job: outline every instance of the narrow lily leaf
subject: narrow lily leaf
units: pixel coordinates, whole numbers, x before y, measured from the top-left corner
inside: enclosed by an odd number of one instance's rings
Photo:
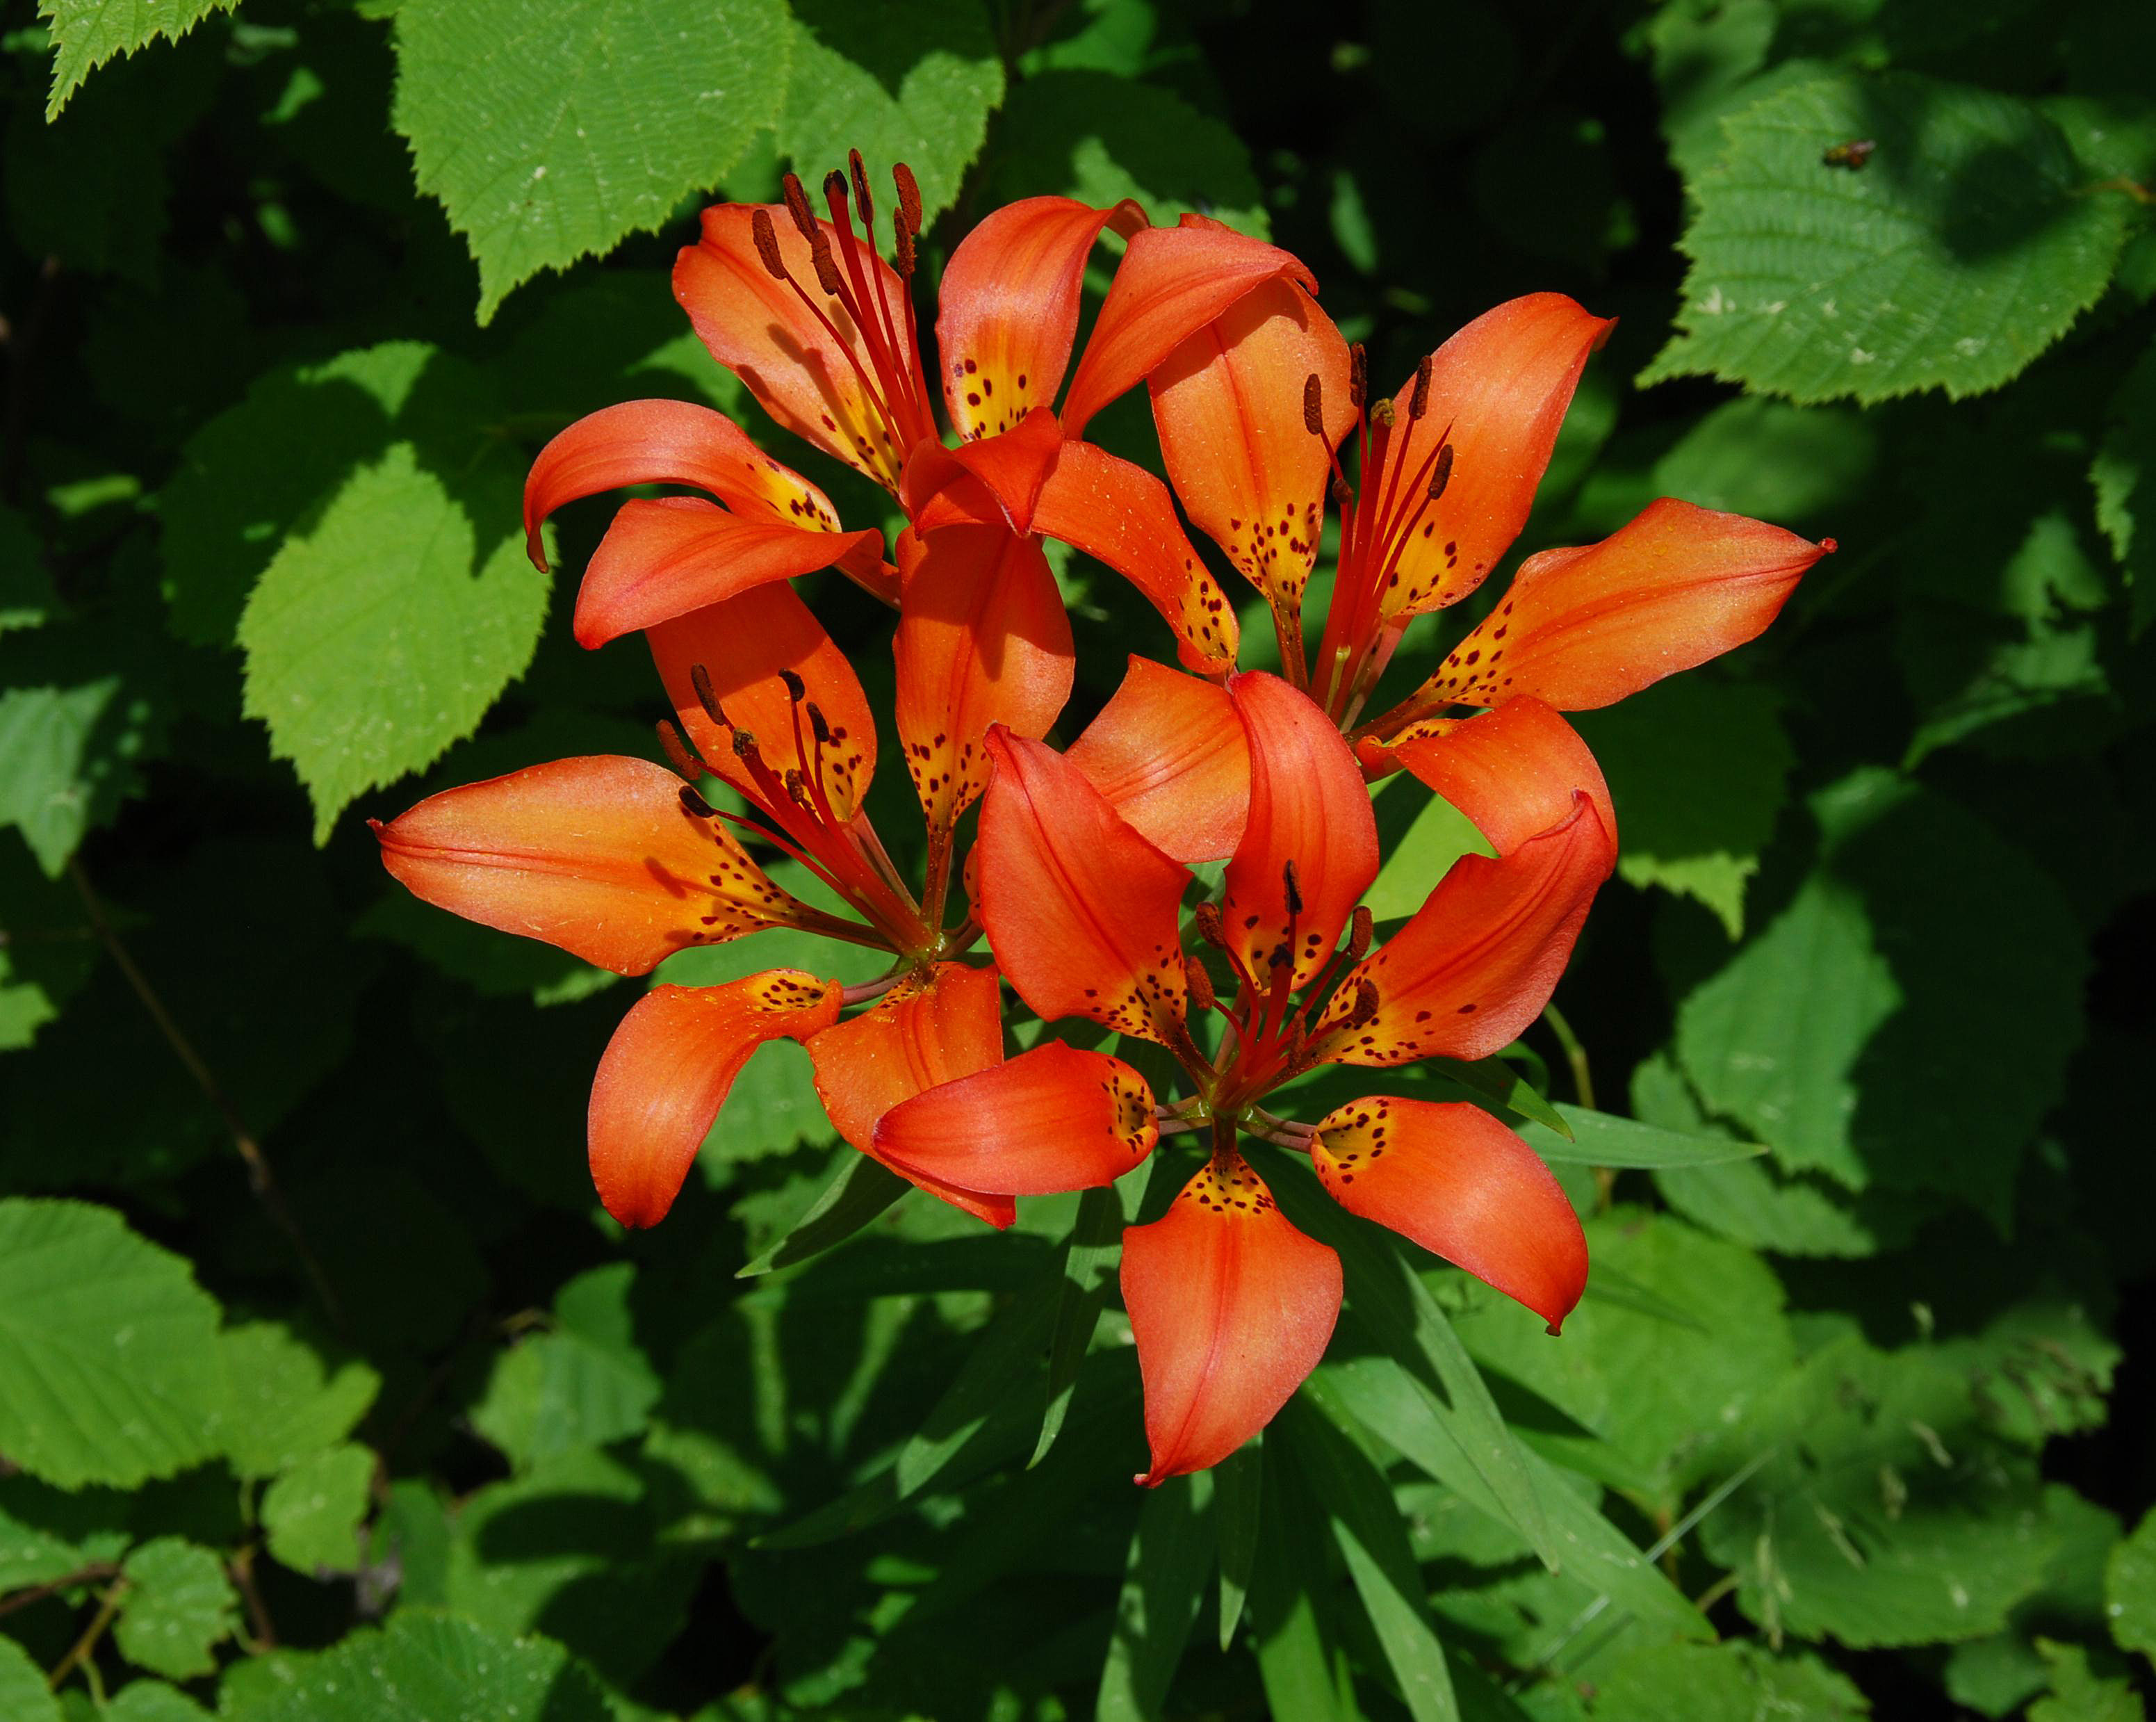
[[[1429,1617],[1424,1590],[1401,1515],[1379,1469],[1349,1433],[1351,1414],[1321,1381],[1313,1377],[1281,1421],[1296,1458],[1324,1504],[1349,1572],[1411,1716],[1418,1722],[1458,1722],[1460,1714],[1443,1649]]]
[[[1553,1570],[1558,1563],[1557,1550],[1524,1454],[1466,1350],[1409,1260],[1382,1231],[1354,1220],[1299,1176],[1282,1175],[1274,1180],[1274,1192],[1291,1221],[1340,1253],[1349,1309],[1371,1337],[1427,1390],[1432,1408],[1504,1509],[1504,1516]]]
[[[1607,1596],[1611,1604],[1656,1630],[1711,1641],[1714,1629],[1654,1564],[1592,1504],[1561,1483],[1550,1463],[1529,1450],[1522,1454],[1524,1466],[1548,1513],[1548,1540],[1558,1553],[1554,1568]],[[1502,1523],[1512,1524],[1512,1514],[1470,1458],[1435,1400],[1421,1381],[1389,1359],[1367,1357],[1327,1365],[1319,1372],[1325,1390],[1370,1431],[1478,1511]]]
[[[1147,1722],[1162,1713],[1174,1673],[1197,1618],[1213,1559],[1214,1539],[1209,1522],[1214,1491],[1211,1473],[1200,1473],[1171,1478],[1147,1493],[1132,1542],[1096,1709],[1096,1722]]]
[[[1047,1401],[1038,1441],[1028,1467],[1037,1466],[1047,1455],[1064,1426],[1081,1366],[1091,1343],[1120,1254],[1122,1228],[1135,1215],[1154,1163],[1150,1156],[1116,1185],[1085,1190],[1065,1252],[1049,1360]]]
[[[1262,1529],[1253,1567],[1250,1599],[1251,1634],[1261,1680],[1271,1715],[1301,1722],[1351,1722],[1353,1706],[1343,1704],[1335,1682],[1332,1650],[1317,1608],[1317,1581],[1325,1570],[1322,1546],[1317,1540],[1315,1505],[1296,1474],[1285,1466],[1264,1467]]]
[[[1540,1125],[1569,1143],[1574,1132],[1560,1109],[1543,1096],[1538,1088],[1500,1056],[1471,1061],[1436,1059],[1428,1061],[1435,1073],[1444,1076],[1481,1099],[1491,1102]]]
[[[830,1182],[785,1234],[737,1272],[737,1278],[754,1277],[797,1264],[834,1247],[875,1221],[912,1187],[906,1180],[865,1155],[847,1152]]]
[[[1260,1528],[1263,1487],[1263,1432],[1213,1471],[1216,1488],[1214,1512],[1220,1577],[1219,1643],[1224,1653],[1229,1647],[1247,1599]]]
[[[956,1471],[967,1456],[991,1463],[1016,1447],[1029,1415],[1030,1396],[1013,1390],[1047,1344],[1060,1275],[1038,1282],[1000,1312],[979,1334],[968,1362],[889,1468],[801,1519],[755,1540],[753,1546],[773,1550],[801,1549],[834,1540],[878,1522],[905,1502]]]
[[[1620,1169],[1659,1169],[1703,1166],[1761,1157],[1769,1151],[1765,1146],[1719,1137],[1659,1128],[1630,1118],[1560,1103],[1553,1108],[1564,1128],[1560,1132],[1538,1116],[1519,1133],[1546,1161]]]

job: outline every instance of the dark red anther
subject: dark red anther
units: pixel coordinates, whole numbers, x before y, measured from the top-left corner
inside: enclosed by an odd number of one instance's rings
[[[849,163],[853,191],[864,227],[872,229],[874,214],[872,201],[866,181],[863,159],[858,149],[850,149]]]
[[[1322,385],[1320,377],[1314,371],[1306,378],[1303,392],[1303,418],[1306,428],[1309,434],[1322,439],[1324,434]]]
[[[895,238],[894,252],[894,268],[901,280],[910,281],[916,266],[915,231],[906,220],[902,211],[893,211],[893,224]]]
[[[757,738],[752,732],[736,729],[733,732],[732,745],[737,758],[746,760],[757,757],[758,751]]]
[[[678,791],[681,806],[693,817],[707,820],[716,817],[714,811],[694,785],[684,784]]]
[[[1437,456],[1428,493],[1430,500],[1434,502],[1440,498],[1448,484],[1453,470],[1454,460],[1454,446],[1448,442],[1442,445]]]
[[[1353,912],[1347,948],[1348,960],[1351,963],[1360,962],[1367,954],[1373,941],[1374,927],[1372,912],[1365,906],[1358,905]]]
[[[805,774],[798,768],[788,768],[784,775],[783,783],[788,795],[799,808],[812,813],[815,811],[813,796],[809,789]]]
[[[1351,345],[1350,404],[1359,412],[1365,405],[1368,397],[1367,354],[1361,342]]]
[[[808,203],[803,188],[798,176],[790,171],[783,176],[783,182],[784,200],[793,223],[804,239],[814,243],[820,230]]]
[[[1354,501],[1354,494],[1344,477],[1336,471],[1331,481],[1331,496],[1335,504],[1343,511],[1352,507]]]
[[[1300,889],[1298,871],[1295,861],[1291,858],[1283,863],[1283,880],[1288,912],[1291,917],[1299,917],[1304,912],[1304,901]]]
[[[820,745],[828,746],[832,743],[832,734],[828,722],[819,707],[812,702],[806,704],[805,709],[815,742]]]
[[[1409,415],[1411,422],[1419,420],[1427,411],[1433,367],[1432,357],[1426,355],[1418,363],[1409,403]]]
[[[1217,997],[1210,975],[1201,962],[1194,957],[1185,955],[1184,961],[1186,988],[1191,1004],[1200,1012],[1212,1010],[1217,1005]]]
[[[673,769],[688,783],[696,784],[707,773],[703,762],[689,747],[671,721],[661,719],[655,727],[659,741]]]
[[[907,224],[916,234],[923,229],[922,205],[917,182],[911,167],[901,162],[894,166],[893,176],[899,198],[899,206]]]
[[[774,224],[767,208],[757,207],[753,211],[752,218],[752,234],[756,249],[767,273],[776,280],[787,279],[787,270],[777,241]]]
[[[779,676],[786,688],[790,700],[797,703],[802,702],[806,697],[805,683],[798,673],[789,668],[781,668]]]
[[[1357,983],[1355,1002],[1343,1026],[1350,1029],[1359,1029],[1374,1018],[1380,1006],[1378,990],[1373,982],[1365,978]]]
[[[1395,409],[1390,399],[1381,398],[1372,404],[1370,409],[1370,418],[1374,426],[1389,430],[1395,421]]]
[[[1218,906],[1210,902],[1202,902],[1193,912],[1194,926],[1202,938],[1222,949],[1228,948],[1223,920]]]
[[[719,701],[706,668],[700,663],[691,665],[690,673],[692,687],[699,703],[713,722],[729,728],[732,727]]]

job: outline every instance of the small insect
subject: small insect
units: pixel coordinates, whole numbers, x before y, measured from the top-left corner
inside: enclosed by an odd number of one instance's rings
[[[1832,145],[1822,153],[1822,165],[1857,171],[1863,168],[1876,148],[1876,140],[1856,139]]]

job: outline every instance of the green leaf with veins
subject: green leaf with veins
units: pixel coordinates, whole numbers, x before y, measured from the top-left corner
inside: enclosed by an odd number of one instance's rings
[[[213,1551],[177,1537],[165,1537],[141,1545],[129,1555],[121,1571],[125,1588],[114,1632],[121,1653],[136,1665],[176,1679],[192,1678],[214,1671],[214,1647],[232,1634],[238,1623],[239,1601],[219,1556]]]
[[[108,60],[134,52],[159,38],[177,40],[207,18],[233,8],[237,0],[39,0],[38,12],[46,24],[54,50],[51,84],[44,117],[54,120],[88,75]]]
[[[1717,164],[1690,185],[1697,208],[1681,244],[1691,259],[1676,336],[1641,375],[1642,383],[1702,373],[1810,404],[1846,397],[1868,404],[1938,387],[1954,399],[1999,388],[2054,342],[2105,288],[2124,235],[2128,200],[2120,193],[2087,194],[2092,176],[2077,162],[2057,126],[2029,101],[1913,75],[1835,73],[1779,90],[1725,121],[1727,146]],[[1830,166],[1822,157],[1830,146],[1861,138],[1876,146],[1862,169]]]
[[[398,72],[393,121],[411,143],[419,189],[440,199],[480,267],[480,321],[487,321],[511,289],[544,269],[563,269],[586,254],[603,254],[631,233],[660,229],[686,196],[711,190],[782,110],[794,28],[783,0],[716,0],[688,15],[658,0],[408,0],[395,12]]]

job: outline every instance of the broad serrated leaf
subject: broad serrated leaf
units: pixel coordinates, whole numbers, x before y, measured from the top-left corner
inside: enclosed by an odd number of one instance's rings
[[[239,1622],[239,1600],[219,1557],[213,1551],[177,1537],[165,1537],[141,1545],[129,1555],[121,1571],[125,1587],[114,1633],[121,1654],[139,1666],[174,1679],[191,1678],[213,1672],[216,1665],[213,1647],[230,1636]]]
[[[1673,677],[1609,709],[1584,715],[1578,722],[1607,776],[1620,823],[1620,873],[1628,882],[1693,897],[1716,913],[1733,940],[1743,932],[1746,888],[1772,835],[1795,757],[1777,716],[1779,698],[1767,686],[1692,676]]]
[[[0,1636],[0,1714],[13,1722],[63,1722],[61,1709],[47,1688],[44,1675],[23,1649],[11,1638]]]
[[[321,843],[352,799],[425,766],[475,726],[506,686],[528,665],[547,608],[547,579],[531,568],[516,535],[500,536],[518,519],[514,490],[482,486],[483,517],[476,520],[407,443],[354,473],[311,527],[286,541],[249,599],[238,635],[248,659],[245,712],[269,724],[273,752],[292,761],[315,808],[315,840]]]
[[[1170,1478],[1147,1493],[1127,1552],[1124,1574],[1095,1708],[1096,1722],[1146,1722],[1160,1714],[1201,1606],[1216,1546],[1213,1519],[1214,1478],[1208,1473]]]
[[[2146,1722],[2146,1709],[2128,1678],[2099,1672],[2089,1651],[2082,1646],[2039,1639],[2036,1646],[2051,1671],[2051,1692],[2029,1706],[2027,1722]]]
[[[1858,1687],[1821,1659],[1799,1652],[1777,1657],[1754,1642],[1738,1641],[1717,1645],[1670,1644],[1640,1647],[1595,1675],[1589,1714],[1593,1722],[1740,1722],[1740,1719],[1775,1719],[1775,1722],[1847,1722],[1871,1714],[1870,1704]]]
[[[110,822],[124,800],[141,789],[137,763],[157,747],[164,724],[152,699],[125,676],[116,673],[69,686],[17,686],[0,693],[0,825],[16,825],[49,876],[58,877],[90,829]]]
[[[2153,345],[2131,371],[2110,404],[2110,425],[2092,468],[2097,517],[2124,573],[2128,590],[2130,625],[2137,637],[2156,620],[2156,345]]]
[[[1127,197],[1137,198],[1157,224],[1171,224],[1181,212],[1203,210],[1239,230],[1264,237],[1270,234],[1268,212],[1245,146],[1235,131],[1159,85],[1136,82],[1087,70],[1051,70],[1024,80],[1012,90],[1000,122],[992,174],[999,199],[1056,192],[1103,208]]]
[[[527,1338],[497,1360],[485,1395],[470,1413],[473,1426],[522,1470],[542,1458],[581,1447],[602,1445],[641,1433],[660,1394],[660,1381],[635,1339],[629,1301],[636,1273],[633,1264],[616,1263],[588,1271],[570,1281],[557,1297],[553,1329]]]
[[[231,9],[237,0],[39,0],[39,13],[45,22],[54,50],[52,79],[46,109],[48,121],[55,117],[87,75],[109,60],[134,52],[161,37],[176,40],[213,13]]]
[[[844,169],[849,148],[860,151],[880,208],[896,200],[882,189],[893,165],[904,162],[917,177],[925,220],[931,222],[956,198],[964,172],[982,148],[990,114],[1003,99],[1005,77],[992,28],[980,0],[793,0],[794,28],[785,101],[777,120],[777,146],[811,185],[833,169]]]
[[[2151,1511],[2111,1555],[2106,1570],[2106,1601],[2112,1636],[2120,1646],[2156,1661],[2156,1511]]]
[[[264,1321],[229,1329],[220,1338],[231,1385],[231,1413],[221,1432],[222,1447],[235,1473],[246,1479],[266,1478],[343,1440],[368,1410],[381,1386],[380,1374],[362,1360],[347,1360],[331,1364],[322,1353],[281,1323]]]
[[[126,1487],[173,1473],[214,1453],[213,1429],[225,1411],[230,1392],[217,1335],[218,1306],[195,1284],[186,1261],[136,1236],[110,1211],[71,1201],[16,1199],[0,1201],[0,1452],[24,1470],[66,1488],[92,1482]]]
[[[224,1704],[221,1722],[613,1722],[598,1685],[552,1641],[495,1633],[471,1622],[407,1608],[382,1630],[362,1629],[319,1655],[276,1658],[247,1682],[244,1696]]]
[[[99,1722],[212,1722],[210,1714],[175,1688],[156,1681],[138,1679],[124,1687],[101,1711]]]
[[[1691,260],[1675,336],[1640,380],[1704,373],[1807,403],[1848,397],[1867,404],[1937,387],[1957,398],[1999,387],[2051,344],[2103,290],[2123,237],[2128,200],[2118,192],[2097,193],[2056,125],[2032,104],[2010,96],[1907,75],[1832,74],[1783,90],[1728,119],[1720,160],[1689,187],[1697,208],[1681,244]],[[1876,146],[1861,170],[1828,165],[1826,150],[1860,138]]]
[[[1999,1219],[2010,1204],[2019,1159],[2063,1083],[2066,1059],[2080,1038],[2083,938],[2058,887],[2030,860],[1951,801],[1881,770],[1860,771],[1812,799],[1825,840],[1820,862],[1785,908],[1679,1007],[1676,1048],[1685,1072],[1710,1110],[1758,1134],[1785,1170],[1820,1170],[1853,1190],[1875,1185],[1958,1195]]]
[[[118,1560],[130,1544],[128,1497],[106,1491],[66,1493],[25,1476],[0,1479],[0,1595],[28,1588]]]
[[[362,1560],[361,1524],[367,1514],[376,1461],[372,1451],[354,1442],[327,1448],[290,1467],[272,1483],[262,1498],[261,1518],[270,1552],[288,1568],[312,1578],[355,1572]]]
[[[1763,1147],[1702,1129],[1677,1129],[1562,1103],[1554,1108],[1569,1128],[1569,1137],[1561,1136],[1539,1123],[1531,1121],[1517,1127],[1519,1133],[1548,1162],[1630,1169],[1701,1166],[1758,1158],[1767,1151]]]
[[[782,109],[794,33],[784,0],[718,0],[689,14],[659,0],[410,0],[396,10],[398,75],[393,120],[411,144],[419,189],[440,199],[480,267],[482,323],[512,288],[533,275],[607,251],[630,233],[659,229],[687,195],[711,189]]]

